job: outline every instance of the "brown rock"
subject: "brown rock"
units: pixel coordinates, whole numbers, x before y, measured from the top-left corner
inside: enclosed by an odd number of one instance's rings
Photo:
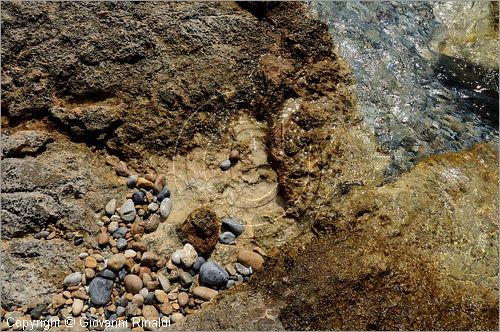
[[[136,185],[139,189],[143,188],[148,190],[153,188],[153,183],[145,178],[139,177],[137,181],[137,185]]]
[[[158,176],[154,182],[153,189],[155,193],[157,193],[161,191],[164,187],[166,184],[166,176],[162,174]]]
[[[191,243],[198,253],[210,253],[214,248],[218,241],[220,222],[218,218],[214,212],[207,208],[199,208],[193,211],[192,211],[183,223],[177,227],[177,232],[181,240],[185,243]]]
[[[246,249],[240,249],[238,255],[238,262],[248,267],[249,266],[253,267],[256,270],[260,269],[263,265],[264,261],[263,257],[257,253]]]
[[[95,258],[91,256],[89,256],[85,258],[85,267],[89,268],[94,269],[97,267],[97,262]]]
[[[149,291],[153,291],[157,289],[160,284],[158,281],[150,281],[146,283],[146,287]]]
[[[145,175],[145,179],[149,180],[147,181],[155,182],[156,178],[156,174],[152,173],[148,173]]]
[[[66,303],[66,300],[62,294],[58,294],[54,296],[52,302],[52,308],[56,309],[62,306]]]
[[[198,286],[193,289],[193,294],[194,296],[204,300],[209,300],[213,298],[218,295],[218,292],[216,290],[206,287],[202,286]]]
[[[132,243],[132,248],[137,251],[143,252],[147,250],[147,247],[145,243],[143,242],[137,242],[137,241]]]
[[[161,313],[165,314],[163,315],[168,315],[172,314],[173,310],[172,305],[168,302],[167,302],[158,306],[159,309]]]
[[[229,155],[229,160],[233,163],[234,163],[238,162],[240,158],[240,154],[239,151],[235,150],[232,150]]]
[[[142,266],[139,269],[139,274],[138,274],[141,279],[142,279],[145,274],[150,274],[151,272],[151,271],[148,267]]]
[[[151,251],[147,251],[145,252],[144,252],[141,258],[141,264],[148,267],[153,267],[157,264],[156,263],[160,258],[157,254]]]
[[[151,320],[149,321],[156,320],[159,316],[159,314],[155,306],[151,305],[145,305],[142,310],[142,314],[146,320]]]
[[[157,214],[152,214],[148,219],[144,221],[144,232],[146,233],[150,233],[156,231],[160,223],[160,216]]]
[[[178,296],[178,303],[180,307],[182,307],[186,306],[189,300],[189,295],[185,292],[180,292]]]
[[[98,235],[97,240],[97,241],[100,246],[104,246],[108,244],[109,242],[109,236],[106,232],[102,232]]]
[[[127,292],[134,294],[137,294],[142,289],[143,285],[143,283],[140,277],[136,275],[130,274],[126,276],[125,275],[124,282],[125,288]]]
[[[131,225],[130,232],[128,232],[132,235],[137,235],[135,234],[143,235],[144,233],[144,227],[137,223],[135,223]]]
[[[107,267],[112,270],[117,271],[118,271],[125,265],[126,261],[126,259],[124,255],[120,253],[118,254],[116,254],[110,257],[107,262]]]
[[[115,167],[116,174],[123,177],[128,177],[130,173],[126,165],[123,161],[121,161],[117,163]]]

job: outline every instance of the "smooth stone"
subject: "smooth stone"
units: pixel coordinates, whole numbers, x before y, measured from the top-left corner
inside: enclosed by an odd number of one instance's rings
[[[172,208],[172,202],[170,198],[164,198],[160,205],[160,214],[163,219],[169,218],[168,217]]]
[[[100,233],[97,238],[98,245],[100,246],[104,246],[108,244],[109,242],[109,235],[105,232],[100,232]]]
[[[134,304],[135,304],[140,307],[144,304],[144,297],[140,294],[134,294],[131,302]]]
[[[206,285],[213,286],[222,286],[226,285],[227,281],[228,281],[229,277],[228,273],[218,264],[212,261],[209,261],[201,266],[199,275],[201,283]]]
[[[174,312],[171,317],[171,321],[174,323],[178,323],[182,322],[186,319],[184,315],[183,314],[179,312]]]
[[[115,272],[114,272],[109,269],[104,269],[104,270],[97,273],[96,275],[99,277],[105,278],[108,279],[113,280],[117,277],[116,276]]]
[[[125,249],[124,256],[127,258],[133,258],[137,255],[136,251],[135,251],[132,249],[127,249],[126,251]]]
[[[195,263],[193,264],[192,268],[195,272],[199,272],[200,269],[202,265],[206,262],[205,258],[198,256],[196,259]]]
[[[136,184],[137,188],[141,189],[142,188],[147,190],[152,189],[154,184],[150,181],[144,178],[140,177],[139,177]]]
[[[112,199],[106,204],[105,209],[106,214],[110,216],[114,214],[116,209],[117,201],[116,199]]]
[[[183,307],[187,305],[189,300],[189,295],[185,292],[181,292],[180,294],[179,292],[178,298],[177,300],[180,307]]]
[[[95,275],[96,275],[94,270],[89,268],[86,268],[84,271],[85,278],[88,280],[89,280],[95,277]]]
[[[127,232],[128,232],[128,228],[126,227],[119,227],[118,229],[113,232],[113,237],[116,239],[120,238],[124,238],[125,237]]]
[[[262,266],[264,262],[264,258],[262,256],[255,252],[245,249],[240,249],[238,255],[238,262],[246,266],[250,266],[256,270],[260,269]]]
[[[74,272],[65,277],[65,278],[63,282],[64,286],[69,287],[74,286],[76,286],[81,282],[82,276],[83,275],[79,272]]]
[[[111,280],[99,277],[96,277],[90,282],[88,292],[89,292],[90,300],[92,303],[98,306],[103,306],[107,304],[110,300],[113,287],[113,281]]]
[[[237,237],[243,233],[245,229],[245,225],[243,224],[242,220],[235,218],[231,218],[227,217],[222,219],[222,227],[226,229],[232,233]]]
[[[124,238],[119,238],[116,242],[116,248],[121,251],[127,248],[128,244],[127,240]]]
[[[161,174],[157,176],[154,182],[153,189],[154,193],[159,193],[165,186],[167,182],[167,179],[165,175],[163,174]]]
[[[157,254],[151,251],[147,251],[143,253],[141,259],[141,265],[150,267],[154,267],[156,263],[160,258]]]
[[[107,263],[107,267],[112,270],[117,271],[118,271],[125,265],[126,261],[126,259],[124,255],[122,254],[115,254],[108,259]]]
[[[159,206],[158,204],[153,202],[154,203],[151,203],[147,206],[149,211],[156,212],[158,210]]]
[[[119,317],[123,316],[125,313],[125,308],[122,306],[117,306],[116,311],[116,315]]]
[[[155,297],[153,293],[151,292],[149,293],[148,293],[144,299],[144,304],[149,305],[151,305],[155,303]]]
[[[179,275],[179,283],[184,287],[189,287],[192,283],[193,279],[191,275],[187,272],[181,272]]]
[[[158,308],[162,314],[167,315],[168,315],[172,314],[173,310],[173,308],[171,304],[169,303],[163,303],[158,306]]]
[[[112,234],[119,228],[119,223],[115,221],[111,221],[109,225],[108,226],[108,231],[111,235]]]
[[[181,259],[183,255],[183,249],[178,249],[180,250],[176,250],[171,256],[171,260],[174,264],[179,265],[181,264]]]
[[[146,289],[148,288],[143,288],[139,291],[139,295],[140,293],[142,297],[143,295],[143,298],[147,297],[149,293],[150,292]]]
[[[237,272],[244,276],[248,276],[252,274],[252,267],[248,268],[239,263],[235,263],[235,268]]]
[[[145,196],[146,196],[144,192],[142,191],[138,191],[132,195],[132,199],[133,203],[137,205],[141,205],[143,204],[145,200]]]
[[[130,275],[125,276],[124,281],[125,288],[127,292],[134,294],[136,294],[140,292],[143,286],[142,280],[139,276],[132,274],[128,274]]]
[[[232,265],[234,264],[226,264],[225,267],[226,271],[232,276],[236,275],[236,271],[237,272],[234,266]]]
[[[232,150],[229,155],[229,160],[234,163],[238,161],[240,159],[240,155],[239,151],[235,150]]]
[[[213,298],[218,295],[218,292],[216,290],[206,287],[202,286],[198,286],[192,289],[192,291],[194,296],[203,300],[207,300],[207,301]]]
[[[159,303],[164,303],[168,302],[168,295],[165,291],[161,290],[155,290],[154,293],[154,295],[156,299]]]
[[[225,171],[231,168],[232,165],[230,160],[229,159],[222,161],[220,164],[220,169],[223,171]]]
[[[158,193],[157,197],[157,201],[161,203],[165,198],[170,198],[171,194],[171,191],[166,187],[165,187]]]
[[[58,294],[54,296],[52,300],[52,307],[53,309],[57,309],[62,306],[66,303],[66,299],[64,298],[62,294]]]
[[[159,226],[160,222],[160,217],[156,214],[154,214],[144,221],[144,232],[146,233],[150,233],[156,231],[156,230]]]
[[[188,243],[186,243],[183,248],[182,250],[181,261],[184,266],[188,268],[192,267],[198,257],[198,255],[196,251],[192,245]]]
[[[117,175],[125,177],[128,177],[129,175],[129,171],[126,165],[123,161],[119,161],[116,165],[115,167],[115,171]]]
[[[72,306],[72,315],[74,316],[78,316],[82,312],[84,304],[82,300],[80,299],[74,299]]]
[[[226,283],[226,288],[228,288],[228,289],[233,287],[233,285],[234,287],[236,282],[233,280],[228,280],[227,285]]]
[[[82,252],[77,256],[81,259],[84,259],[90,255],[86,252]]]
[[[126,308],[126,316],[130,318],[131,317],[137,316],[140,315],[141,311],[141,310],[136,304],[130,303],[129,303]]]
[[[137,175],[132,175],[127,178],[127,186],[130,188],[134,188],[136,186],[138,177]]]
[[[85,258],[85,267],[87,268],[91,268],[93,269],[97,267],[97,262],[95,258],[91,256],[89,256]]]
[[[165,292],[168,292],[170,288],[170,282],[166,276],[161,273],[157,273],[157,278],[160,283],[160,284],[162,288]]]
[[[47,306],[44,304],[40,304],[35,307],[35,308],[31,310],[30,314],[32,318],[33,319],[38,320],[47,309]]]
[[[136,214],[135,205],[132,199],[129,199],[125,201],[125,203],[121,206],[120,210],[120,214],[121,218],[125,221],[130,222],[134,221]]]
[[[228,231],[226,232],[224,232],[219,235],[219,239],[220,243],[225,244],[234,244],[236,239],[236,236],[232,233]]]
[[[142,310],[142,314],[146,320],[152,321],[157,319],[159,316],[159,314],[155,306],[151,305],[145,305]]]

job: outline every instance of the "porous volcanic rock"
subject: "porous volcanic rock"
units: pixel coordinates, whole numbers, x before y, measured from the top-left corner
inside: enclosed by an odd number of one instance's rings
[[[186,243],[190,243],[196,250],[199,253],[210,253],[218,242],[219,231],[220,227],[220,221],[215,212],[206,207],[202,207],[192,211],[184,222],[177,227],[177,232],[182,241]]]

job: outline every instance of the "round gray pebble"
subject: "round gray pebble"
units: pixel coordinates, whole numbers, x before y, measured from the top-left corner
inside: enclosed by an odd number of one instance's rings
[[[221,162],[220,167],[221,170],[224,171],[225,171],[231,168],[231,161],[228,159]]]
[[[225,244],[234,244],[236,239],[236,237],[233,233],[229,232],[224,232],[219,235],[219,239],[220,243]]]
[[[89,292],[90,299],[92,303],[98,306],[103,306],[107,304],[110,300],[113,287],[113,281],[111,280],[99,277],[95,277],[90,283],[88,292]]]
[[[229,231],[235,235],[235,236],[239,236],[240,235],[244,232],[245,228],[245,227],[241,219],[227,217],[222,219],[222,224],[223,228]]]
[[[200,277],[200,283],[211,286],[225,286],[229,278],[228,273],[218,264],[212,261],[209,261],[201,266],[199,275]]]
[[[132,175],[127,178],[127,186],[130,188],[134,188],[136,186],[138,177],[137,175]]]
[[[128,243],[126,239],[122,237],[123,238],[119,238],[116,242],[116,246],[119,251],[126,249],[128,245]]]

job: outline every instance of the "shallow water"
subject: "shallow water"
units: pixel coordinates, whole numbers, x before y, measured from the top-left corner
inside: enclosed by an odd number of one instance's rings
[[[382,147],[392,158],[392,165],[386,170],[387,175],[394,175],[411,168],[421,158],[431,154],[461,150],[479,142],[498,141],[498,27],[494,27],[490,3],[460,3],[459,6],[449,3],[406,2],[314,2],[309,4],[310,11],[328,25],[341,54],[352,68],[357,80],[358,103],[365,122],[373,131]]]

